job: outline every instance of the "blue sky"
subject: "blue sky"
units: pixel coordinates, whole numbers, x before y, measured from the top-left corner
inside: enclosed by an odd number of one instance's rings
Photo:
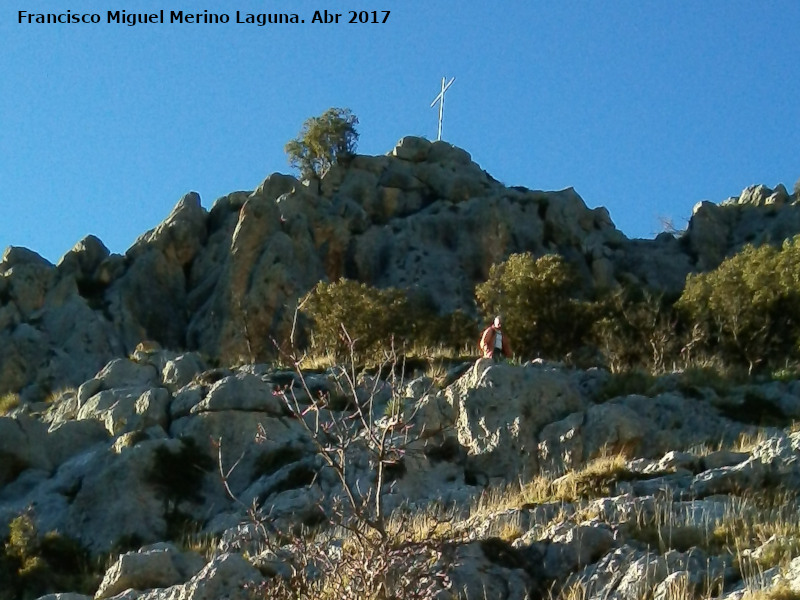
[[[446,97],[444,139],[469,151],[479,165],[505,184],[540,189],[574,187],[590,207],[607,206],[617,227],[630,237],[654,237],[664,217],[683,227],[697,200],[721,201],[752,184],[785,184],[790,191],[800,175],[800,59],[797,48],[800,1],[535,1],[321,0],[5,0],[0,10],[0,246],[27,246],[54,262],[86,234],[96,234],[114,252],[124,252],[140,234],[160,223],[184,192],[198,191],[208,209],[217,197],[236,190],[254,189],[270,172],[290,172],[282,146],[298,132],[304,120],[331,107],[349,107],[359,117],[360,153],[383,154],[405,135],[436,136],[437,112],[429,106],[444,76],[457,78]],[[140,24],[133,27],[105,22],[107,11],[152,12],[160,10],[224,12],[232,16],[229,24]],[[347,14],[352,10],[391,10],[386,24],[311,24],[315,9]],[[66,12],[100,14],[100,24],[18,24],[18,12]],[[233,23],[237,12],[294,12],[307,23],[259,26]]]

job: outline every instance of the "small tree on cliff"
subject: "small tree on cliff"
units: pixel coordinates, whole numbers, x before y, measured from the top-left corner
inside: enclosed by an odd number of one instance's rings
[[[298,136],[284,146],[291,166],[299,170],[302,178],[320,178],[325,175],[332,165],[337,163],[340,158],[354,153],[359,135],[355,129],[358,119],[348,108],[330,108],[320,116],[307,119],[304,123]]]
[[[476,287],[475,293],[477,304],[488,322],[496,314],[503,314],[504,328],[508,332],[515,353],[524,357],[541,356],[552,358],[560,357],[579,347],[582,333],[587,329],[586,322],[588,314],[585,304],[573,298],[579,286],[578,273],[559,255],[551,254],[536,258],[530,253],[511,254],[507,260],[491,267],[488,280]]]

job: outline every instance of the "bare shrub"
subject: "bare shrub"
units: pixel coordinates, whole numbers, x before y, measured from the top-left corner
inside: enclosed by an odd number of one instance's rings
[[[430,598],[452,586],[447,567],[447,544],[435,533],[442,520],[432,512],[427,532],[420,532],[418,522],[413,525],[401,514],[390,514],[383,501],[391,487],[391,476],[431,433],[416,421],[417,409],[398,394],[404,380],[402,365],[393,350],[386,353],[378,371],[388,373],[386,381],[356,369],[354,342],[342,326],[342,332],[350,351],[349,367],[336,369],[339,401],[335,402],[332,393],[313,393],[301,368],[303,357],[295,352],[283,358],[295,367],[296,382],[277,392],[291,418],[295,419],[307,433],[317,456],[338,481],[339,493],[331,496],[319,509],[325,517],[325,525],[314,528],[294,528],[290,531],[279,530],[276,519],[256,506],[248,507],[251,521],[256,525],[265,548],[270,555],[278,557],[287,569],[251,589],[254,598],[294,599],[417,599]],[[356,468],[356,461],[367,455],[369,476]],[[237,499],[226,484],[231,472],[220,469],[221,476],[231,497]],[[268,440],[268,433],[261,427],[256,442]]]

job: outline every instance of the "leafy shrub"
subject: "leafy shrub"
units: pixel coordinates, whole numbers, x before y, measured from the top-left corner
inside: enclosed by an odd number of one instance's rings
[[[798,340],[800,336],[800,235],[779,249],[768,245],[759,247],[747,246],[739,253],[727,259],[715,271],[689,276],[683,293],[676,306],[686,314],[697,330],[702,332],[701,338],[706,347],[712,348],[728,363],[748,366],[749,372],[772,365],[784,365],[787,358],[798,356]]]
[[[0,558],[0,600],[35,598],[50,593],[68,590],[91,595],[98,588],[103,566],[91,560],[88,551],[76,542],[53,531],[40,536],[31,514],[25,513],[9,522],[9,535],[3,547],[4,551]]]
[[[307,119],[302,126],[299,136],[285,145],[285,149],[290,165],[294,168],[298,168],[302,178],[323,177],[334,163],[343,157],[354,153],[359,135],[354,128],[359,119],[347,108],[330,108],[320,116]]]
[[[629,369],[644,368],[653,373],[662,372],[666,369],[670,361],[674,362],[679,357],[681,344],[676,333],[676,320],[670,305],[662,297],[638,290],[622,289],[603,299],[599,304],[600,318],[592,325],[592,335],[599,349],[603,354],[611,371],[616,372]]]
[[[164,502],[168,525],[174,525],[177,530],[184,525],[180,509],[180,505],[185,502],[198,502],[202,499],[201,488],[205,473],[213,468],[214,462],[210,456],[202,450],[192,438],[183,438],[179,449],[174,452],[167,446],[161,446],[156,449],[154,461],[150,468],[147,478],[148,482],[156,488]]]
[[[572,267],[559,255],[548,255],[535,259],[531,253],[513,254],[505,261],[491,267],[488,280],[476,287],[476,299],[482,313],[488,321],[496,314],[503,315],[503,326],[509,336],[514,353],[523,356],[561,357],[581,345],[589,314],[589,305],[572,297],[578,289],[578,278]]]
[[[417,309],[412,304],[410,319],[412,328],[416,335],[415,340],[428,348],[438,346],[456,351],[462,350],[466,347],[474,347],[480,335],[479,322],[473,317],[458,309],[451,313],[440,315],[431,310]]]
[[[334,283],[319,282],[301,302],[301,311],[311,322],[311,347],[318,352],[332,352],[339,360],[346,360],[350,357],[351,346],[357,360],[374,359],[383,351],[389,350],[393,340],[398,346],[412,339],[413,335],[410,324],[410,311],[408,299],[402,291],[394,288],[379,289],[347,279],[342,279]]]

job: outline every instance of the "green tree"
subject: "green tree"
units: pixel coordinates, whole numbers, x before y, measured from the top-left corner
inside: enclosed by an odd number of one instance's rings
[[[301,311],[311,322],[311,346],[319,352],[331,352],[339,359],[349,359],[351,341],[357,360],[376,358],[382,351],[389,350],[393,339],[398,346],[410,340],[413,333],[410,323],[410,308],[408,299],[404,292],[395,288],[378,289],[365,284],[343,278],[333,283],[319,282],[301,302]]]
[[[559,358],[579,347],[586,323],[587,305],[572,297],[579,288],[577,275],[572,267],[559,255],[551,254],[535,259],[531,253],[512,254],[505,262],[491,266],[488,280],[476,287],[476,301],[487,321],[497,314],[503,315],[503,328],[508,332],[514,353],[523,356],[541,356]]]
[[[320,116],[307,119],[304,123],[298,137],[285,144],[285,151],[288,156],[289,164],[300,171],[301,178],[322,178],[339,159],[354,154],[359,136],[355,128],[359,120],[348,108],[330,108]]]
[[[747,246],[739,253],[727,259],[714,271],[689,276],[684,291],[676,306],[688,316],[694,326],[702,330],[706,346],[720,354],[723,360],[732,364],[746,364],[751,373],[757,367],[782,364],[787,359],[798,355],[798,337],[800,333],[800,235],[785,243],[780,249],[767,245],[759,247]]]
[[[594,340],[612,372],[616,372],[644,368],[653,373],[665,372],[671,362],[678,360],[681,347],[680,338],[677,334],[677,322],[671,306],[663,297],[638,287],[618,289],[599,301],[597,307],[598,317],[591,326]]]
[[[66,590],[74,590],[79,593],[94,594],[100,582],[100,575],[97,571],[98,564],[90,558],[89,552],[77,542],[53,531],[41,535],[34,520],[32,512],[28,511],[14,518],[8,525],[8,536],[4,542],[0,542],[0,600],[10,600],[36,598],[46,594]]]
[[[164,501],[165,515],[169,525],[180,525],[181,515],[180,506],[184,503],[196,503],[202,501],[202,483],[206,473],[214,467],[213,459],[201,449],[193,438],[180,438],[180,447],[175,450],[166,445],[160,446],[155,450],[154,460],[149,469],[147,479],[158,491]]]

